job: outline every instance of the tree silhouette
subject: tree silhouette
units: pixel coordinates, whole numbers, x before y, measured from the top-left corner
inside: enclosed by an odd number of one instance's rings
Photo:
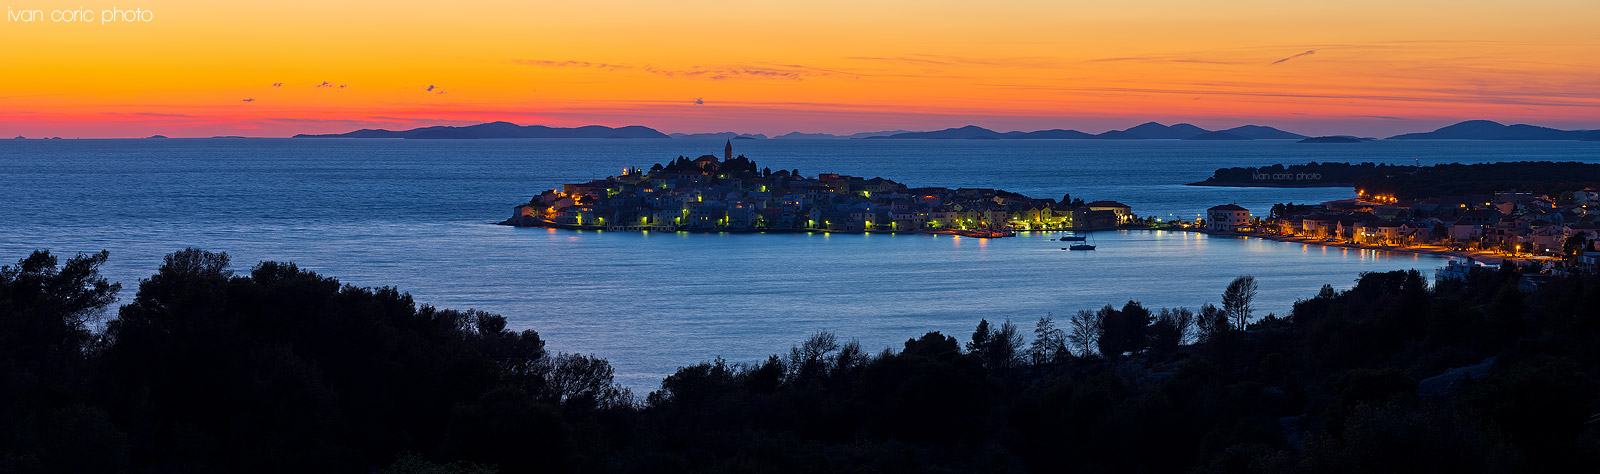
[[[1069,344],[1078,350],[1079,356],[1087,356],[1098,349],[1098,344],[1101,322],[1100,317],[1101,313],[1090,310],[1080,310],[1069,319],[1069,329],[1066,337]]]
[[[1249,322],[1253,308],[1253,301],[1257,294],[1259,287],[1252,276],[1240,276],[1231,281],[1222,295],[1223,309],[1233,323],[1234,329],[1244,330]]]
[[[47,384],[58,383],[84,354],[92,336],[88,327],[90,322],[99,317],[105,307],[115,301],[120,284],[111,283],[99,274],[99,268],[108,258],[108,252],[76,255],[59,267],[55,256],[43,250],[36,251],[13,266],[0,267],[0,360],[15,364]]]
[[[1024,344],[1023,337],[1015,324],[1008,319],[1002,323],[998,329],[991,329],[986,320],[981,320],[973,334],[972,340],[968,345],[969,352],[977,354],[987,367],[995,370],[1008,369],[1014,366],[1022,354]]]
[[[1035,337],[1028,350],[1029,359],[1036,365],[1060,362],[1068,355],[1066,333],[1062,330],[1057,328],[1051,316],[1047,315],[1038,321],[1034,330]]]

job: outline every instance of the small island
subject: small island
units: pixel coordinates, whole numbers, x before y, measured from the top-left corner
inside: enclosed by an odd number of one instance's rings
[[[1136,226],[1143,223],[1127,205],[1111,201],[1086,202],[1063,195],[1062,200],[1034,198],[997,189],[924,187],[915,189],[891,180],[824,173],[809,178],[796,170],[770,170],[741,155],[734,157],[730,140],[721,159],[709,154],[692,160],[681,156],[671,162],[652,166],[648,171],[637,168],[626,169],[622,175],[552,189],[513,209],[513,216],[500,224],[517,226],[622,231],[797,232],[910,233],[952,234],[979,237],[1004,237],[1022,230],[1092,230]]]

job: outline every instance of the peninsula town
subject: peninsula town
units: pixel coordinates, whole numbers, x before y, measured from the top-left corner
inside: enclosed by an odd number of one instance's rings
[[[580,229],[630,231],[823,232],[870,233],[944,233],[981,237],[1004,237],[1016,231],[1113,229],[1144,224],[1129,206],[1111,201],[1085,202],[1067,195],[1058,200],[1034,198],[997,189],[921,187],[916,189],[882,177],[867,178],[825,173],[810,177],[795,170],[770,170],[741,155],[734,157],[731,141],[726,144],[722,158],[708,154],[692,160],[681,156],[665,165],[657,164],[646,170],[632,168],[619,175],[545,191],[527,203],[516,206],[512,217],[503,223],[509,225]]]

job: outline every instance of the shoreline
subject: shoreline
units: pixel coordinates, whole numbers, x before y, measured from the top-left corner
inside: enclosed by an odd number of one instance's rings
[[[1065,228],[1017,230],[984,230],[928,229],[906,230],[867,230],[853,231],[818,229],[731,229],[697,228],[662,226],[597,226],[558,224],[545,221],[529,221],[512,218],[494,224],[520,228],[545,228],[567,230],[605,231],[626,232],[666,232],[755,234],[762,233],[828,233],[851,234],[898,234],[921,235],[953,235],[978,238],[999,238],[1015,236],[1019,232],[1084,232],[1130,230],[1153,230],[1147,227],[1087,228]]]
[[[1554,258],[1534,256],[1510,256],[1488,251],[1454,250],[1438,246],[1399,247],[1395,246],[1377,246],[1340,241],[1332,242],[1306,237],[1244,232],[1217,232],[1195,228],[1169,228],[1144,226],[1090,229],[1073,228],[1067,229],[1036,229],[1013,231],[1007,235],[978,235],[976,231],[922,230],[897,231],[893,230],[838,231],[822,229],[753,229],[731,230],[682,228],[654,230],[610,229],[598,226],[576,226],[548,223],[530,225],[523,223],[514,223],[509,220],[494,224],[520,228],[541,228],[586,231],[645,232],[680,232],[710,234],[722,233],[753,234],[815,233],[913,235],[951,235],[978,238],[1001,238],[1024,233],[1070,232],[1148,231],[1186,232],[1199,233],[1215,237],[1231,237],[1256,238],[1281,242],[1349,249],[1368,250],[1400,254],[1428,255],[1448,258],[1469,259],[1489,265],[1498,265],[1507,260],[1522,263],[1533,261],[1548,261]]]
[[[1510,256],[1488,251],[1454,250],[1438,246],[1401,247],[1393,246],[1376,246],[1346,242],[1328,242],[1307,237],[1238,232],[1214,232],[1196,229],[1189,231],[1205,233],[1214,236],[1225,236],[1257,238],[1282,242],[1351,249],[1370,250],[1401,254],[1429,255],[1462,259],[1471,259],[1489,265],[1498,265],[1507,260],[1515,262],[1544,261],[1552,259],[1533,256]]]

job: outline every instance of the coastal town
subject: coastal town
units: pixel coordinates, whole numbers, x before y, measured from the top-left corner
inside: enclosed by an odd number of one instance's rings
[[[1393,196],[1357,190],[1358,197],[1311,205],[1275,204],[1265,217],[1253,217],[1247,209],[1230,203],[1209,208],[1199,227],[1212,234],[1253,236],[1277,240],[1346,247],[1443,255],[1463,258],[1440,271],[1439,278],[1450,278],[1485,263],[1514,262],[1536,262],[1553,272],[1600,268],[1600,254],[1595,248],[1600,241],[1600,193],[1591,187],[1554,195],[1512,191],[1401,200]]]
[[[1154,229],[1256,237],[1320,245],[1454,256],[1480,263],[1496,263],[1507,260],[1548,262],[1552,267],[1600,266],[1600,213],[1600,191],[1590,187],[1555,193],[1509,191],[1412,198],[1356,188],[1354,198],[1311,204],[1277,203],[1262,216],[1234,203],[1212,206],[1196,221],[1144,219],[1134,214],[1130,206],[1114,201],[1086,201],[1066,195],[1060,199],[1034,198],[998,189],[914,187],[880,177],[869,178],[827,173],[807,177],[798,170],[772,170],[734,153],[728,140],[721,156],[682,157],[647,169],[629,168],[616,176],[551,189],[516,207],[506,225],[584,230],[726,232],[807,232],[952,234],[985,238],[1013,236],[1016,232]]]
[[[1112,201],[1085,202],[1067,195],[1057,199],[1030,197],[997,189],[913,187],[880,177],[868,178],[826,173],[806,177],[797,170],[761,169],[747,157],[733,155],[731,140],[725,144],[722,158],[710,154],[693,159],[680,157],[665,165],[657,164],[646,170],[631,167],[620,175],[545,191],[525,204],[516,206],[507,225],[623,231],[797,232],[811,231],[857,233],[939,233],[983,237],[1005,237],[1017,231],[1116,229],[1144,224],[1128,205]]]

